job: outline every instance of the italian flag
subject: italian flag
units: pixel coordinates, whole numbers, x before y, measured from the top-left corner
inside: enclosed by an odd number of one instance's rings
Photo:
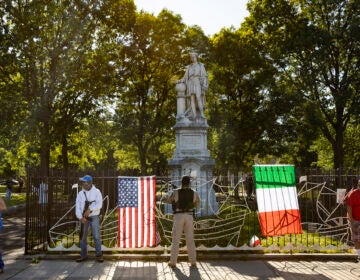
[[[253,166],[256,189],[256,195],[261,231],[263,236],[271,236],[289,234],[298,234],[302,233],[302,229],[296,188],[295,173],[294,165],[255,165]]]

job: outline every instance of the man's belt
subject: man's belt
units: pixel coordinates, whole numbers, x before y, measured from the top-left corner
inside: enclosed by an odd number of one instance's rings
[[[192,215],[194,212],[194,210],[192,209],[184,211],[182,210],[176,210],[175,209],[174,214],[182,213],[183,214],[188,214]]]

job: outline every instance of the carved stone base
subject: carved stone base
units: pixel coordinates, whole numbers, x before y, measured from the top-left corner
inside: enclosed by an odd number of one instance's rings
[[[168,162],[170,168],[172,181],[178,182],[177,186],[180,187],[181,183],[181,177],[185,175],[190,175],[192,179],[191,185],[199,194],[201,201],[201,205],[196,214],[198,216],[208,216],[216,214],[218,210],[214,189],[212,189],[213,169],[215,163],[214,159],[210,157],[210,153],[207,147],[207,134],[208,126],[205,118],[197,118],[193,122],[184,117],[182,120],[178,120],[174,127],[176,134],[176,148],[173,157]],[[171,212],[169,208],[166,209]]]

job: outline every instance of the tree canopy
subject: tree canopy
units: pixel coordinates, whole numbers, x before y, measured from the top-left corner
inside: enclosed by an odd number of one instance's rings
[[[137,10],[133,0],[53,1],[4,1],[0,2],[0,102],[1,108],[0,175],[23,174],[26,166],[39,166],[45,177],[51,167],[63,168],[66,172],[71,167],[83,169],[96,168],[113,168],[123,173],[167,175],[167,163],[175,147],[174,125],[176,112],[176,95],[174,83],[183,73],[189,50],[197,50],[209,74],[209,87],[206,103],[206,115],[210,126],[208,143],[211,154],[215,159],[217,172],[247,170],[256,162],[274,162],[290,163],[303,167],[358,167],[360,156],[356,145],[359,141],[358,124],[360,117],[359,71],[360,37],[360,1],[251,0],[248,4],[249,15],[238,29],[225,27],[212,37],[207,37],[199,26],[187,26],[180,16],[166,9],[155,15]]]

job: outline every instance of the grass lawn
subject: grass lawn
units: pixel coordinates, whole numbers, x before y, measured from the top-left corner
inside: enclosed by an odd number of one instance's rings
[[[13,206],[15,205],[22,204],[26,203],[26,193],[15,193],[13,192],[11,196],[11,197],[10,201],[5,201],[6,203],[7,207]],[[0,197],[1,197],[5,200],[6,188],[4,185],[0,185]],[[15,189],[16,191],[16,187],[15,185]]]

